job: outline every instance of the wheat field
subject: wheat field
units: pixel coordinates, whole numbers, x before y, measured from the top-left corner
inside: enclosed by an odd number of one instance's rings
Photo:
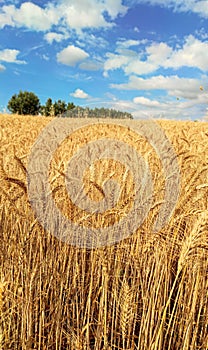
[[[83,248],[64,243],[42,227],[35,215],[28,198],[27,181],[27,167],[31,148],[41,131],[52,119],[43,117],[19,116],[1,114],[0,119],[0,241],[0,350],[32,349],[47,350],[178,350],[208,350],[208,125],[204,122],[190,122],[161,120],[157,121],[170,140],[176,153],[180,172],[180,194],[172,216],[165,226],[159,232],[154,232],[152,228],[164,196],[164,175],[161,164],[156,153],[147,140],[137,136],[129,129],[111,125],[120,121],[105,121],[106,125],[101,127],[95,124],[84,132],[80,129],[58,148],[50,165],[49,178],[53,199],[65,216],[82,225],[84,231],[88,227],[108,227],[126,216],[133,203],[134,184],[131,174],[126,172],[123,165],[110,159],[96,162],[93,167],[86,168],[83,179],[87,194],[95,201],[100,201],[103,197],[102,185],[106,177],[112,174],[120,184],[119,204],[103,213],[88,215],[85,211],[75,207],[67,194],[64,181],[64,171],[66,162],[79,147],[90,142],[99,136],[123,138],[139,152],[149,164],[154,184],[154,201],[148,214],[141,226],[132,234],[117,243],[92,249]]]

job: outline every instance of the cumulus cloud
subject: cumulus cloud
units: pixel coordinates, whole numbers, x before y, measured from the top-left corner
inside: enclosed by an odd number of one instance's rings
[[[106,72],[112,70],[118,69],[127,65],[131,61],[131,57],[127,55],[122,55],[110,53],[106,53],[107,59],[104,64],[104,69]]]
[[[107,59],[104,65],[104,70],[106,72],[120,68],[124,70],[125,73],[129,75],[133,73],[140,75],[147,74],[153,72],[159,68],[159,66],[163,64],[164,60],[169,56],[172,49],[165,43],[154,43],[149,46],[147,46],[145,50],[141,49],[139,51],[127,50],[123,50],[120,46],[120,41],[119,43],[119,47],[116,49],[117,53],[107,53]],[[144,55],[146,57],[144,60]]]
[[[175,96],[183,98],[195,99],[198,94],[202,95],[200,89],[201,81],[197,79],[189,78],[181,78],[176,75],[174,76],[167,76],[157,75],[159,76],[154,76],[150,78],[143,78],[134,76],[130,76],[128,83],[120,84],[111,84],[112,88],[124,90],[140,90],[144,91],[151,90],[167,90],[170,96]]]
[[[147,3],[153,5],[159,5],[163,7],[170,8],[174,9],[177,12],[192,12],[197,14],[201,16],[201,17],[208,18],[208,7],[207,0],[185,0],[187,1],[181,0],[154,0],[141,0],[142,3]]]
[[[164,42],[154,42],[144,48],[139,48],[139,51],[121,49],[120,46],[116,49],[116,53],[106,53],[107,58],[104,65],[105,76],[107,76],[108,71],[109,71],[121,68],[127,75],[135,74],[140,75],[152,73],[156,71],[160,68],[170,68],[177,69],[184,66],[189,67],[197,68],[202,71],[208,71],[208,42],[197,39],[192,35],[187,36],[182,47],[173,48]]]
[[[60,63],[71,66],[75,66],[78,62],[85,60],[89,55],[87,52],[80,48],[73,45],[70,45],[57,54],[57,61]]]
[[[197,2],[195,1],[192,8],[192,11],[199,14],[199,15],[203,17],[208,18],[208,5],[207,0],[203,0],[205,1],[199,1]]]
[[[92,28],[111,27],[112,25],[111,21],[107,21],[104,15],[106,11],[111,18],[111,19],[115,19],[119,15],[123,15],[127,12],[128,8],[122,5],[122,0],[106,0],[102,1],[92,0],[81,0],[77,1],[69,0],[63,0],[61,6],[64,11],[64,18],[68,26],[75,29],[79,30],[83,28]]]
[[[69,36],[69,35],[61,33],[51,32],[49,32],[44,35],[44,39],[50,44],[52,44],[54,42],[61,42],[63,40],[68,38]]]
[[[196,96],[196,99],[188,101],[181,100],[177,100],[173,98],[169,97],[161,97],[158,100],[140,96],[132,98],[134,100],[117,100],[110,103],[108,107],[121,110],[130,112],[134,118],[139,119],[156,118],[175,119],[175,118],[183,120],[186,119],[197,119],[204,118],[206,114],[206,104],[202,104],[202,100],[199,100]]]
[[[46,31],[51,29],[55,25],[64,25],[66,29],[73,29],[80,31],[85,28],[93,28],[112,27],[112,20],[114,19],[119,15],[125,14],[128,8],[122,5],[122,0],[106,0],[102,1],[92,0],[81,0],[77,1],[69,0],[61,0],[55,4],[53,1],[48,2],[42,7],[35,4],[32,1],[28,2],[23,2],[20,7],[13,5],[15,4],[2,6],[0,10],[0,29],[7,25],[15,27],[25,27],[31,30],[40,31]],[[110,19],[106,19],[105,13],[108,13]]]
[[[3,6],[1,11],[1,8],[0,11],[0,28],[4,28],[6,25],[13,26],[14,26],[14,24],[13,20],[11,16],[7,10],[10,7],[8,6]]]
[[[202,86],[206,86],[208,76],[204,75],[199,79],[180,77],[176,75],[167,76],[157,75],[158,76],[146,77],[130,76],[128,82],[124,84],[111,84],[110,87],[115,89],[124,90],[140,91],[139,96],[135,96],[129,103],[127,110],[131,112],[135,118],[145,118],[150,117],[161,118],[196,119],[204,118],[206,114],[207,100],[207,93],[206,88],[202,88]],[[121,101],[123,106],[128,102]],[[120,103],[118,100],[116,103]]]
[[[192,35],[190,35],[186,38],[184,46],[180,49],[176,50],[172,50],[171,54],[167,58],[163,65],[164,67],[173,68],[178,68],[183,66],[199,68],[203,71],[208,71],[208,42],[204,42],[197,39]]]
[[[115,19],[116,18],[118,14],[123,15],[125,15],[128,9],[128,7],[123,5],[121,0],[105,0],[105,6],[106,10],[111,17],[111,18]]]
[[[77,89],[72,93],[70,95],[76,98],[82,99],[86,99],[90,97],[88,94],[81,89],[77,88],[79,89]]]
[[[135,97],[133,100],[134,103],[137,104],[145,106],[153,107],[157,107],[161,105],[160,104],[157,100],[152,100],[148,98],[142,97],[144,96],[138,96],[140,97]]]
[[[103,15],[103,5],[99,2],[100,3],[90,0],[82,0],[74,2],[70,1],[65,1],[65,4],[63,5],[62,6],[64,10],[64,17],[65,23],[71,28],[75,28],[73,29],[79,30],[83,28],[92,28],[92,27],[96,28],[109,26],[110,24],[106,22],[106,21]]]
[[[18,56],[20,52],[19,50],[11,49],[5,49],[0,51],[0,61],[11,63],[22,64],[26,64],[26,62],[24,61],[18,60],[17,57]]]
[[[1,11],[0,18],[0,27],[3,28],[6,24],[15,27],[24,27],[28,28],[32,30],[40,31],[44,31],[50,29],[52,25],[58,24],[59,18],[59,11],[55,11],[55,7],[49,6],[44,9],[39,6],[34,4],[31,2],[25,2],[21,4],[20,8],[18,8],[13,5],[3,6]],[[2,17],[6,16],[7,22],[4,19],[2,22]]]
[[[129,40],[123,39],[121,39],[117,41],[116,44],[119,48],[128,48],[133,46],[137,46],[143,43],[147,43],[147,40],[145,39],[141,40],[127,39]]]
[[[154,64],[155,63],[158,65],[162,65],[165,59],[166,60],[172,53],[172,48],[165,43],[163,42],[159,42],[161,43],[154,43],[151,45],[147,47],[146,51],[148,58],[148,60]]]

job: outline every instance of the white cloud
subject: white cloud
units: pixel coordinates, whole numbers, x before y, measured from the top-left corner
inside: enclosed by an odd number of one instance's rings
[[[82,99],[86,99],[90,97],[88,94],[81,89],[77,88],[79,89],[77,89],[72,93],[70,95],[76,98]]]
[[[154,99],[153,100],[142,96],[139,96],[132,99],[134,100],[120,100],[112,101],[108,106],[108,107],[130,112],[134,118],[144,119],[151,118],[149,119],[155,118],[176,119],[187,120],[194,119],[198,119],[205,118],[206,114],[206,105],[204,101],[202,104],[202,100],[197,98],[194,100],[188,101],[180,100],[170,97],[161,97],[158,100]]]
[[[53,26],[65,25],[65,29],[74,29],[80,33],[85,28],[109,28],[114,25],[113,21],[119,16],[125,15],[129,8],[123,5],[123,1],[121,0],[67,0],[60,0],[56,2],[48,1],[45,5],[39,6],[30,1],[26,1],[19,5],[19,2],[12,1],[13,5],[4,5],[0,10],[0,28],[2,28],[6,25],[17,27],[25,27],[31,30],[42,31],[50,31]],[[185,11],[191,11],[198,14],[203,17],[208,18],[208,5],[207,0],[174,0],[140,0],[140,2],[146,3],[154,5],[157,4],[164,7],[171,8],[178,12]],[[134,27],[134,31],[139,31],[138,27]],[[109,18],[104,15],[107,13]],[[139,2],[135,1],[136,5]]]
[[[16,7],[14,4],[10,5],[4,5],[0,10],[0,28],[3,28],[6,24],[14,27],[25,27],[37,31],[46,31],[51,29],[55,25],[64,25],[66,29],[74,29],[79,32],[85,28],[93,28],[112,27],[112,20],[116,18],[118,15],[122,15],[126,13],[127,7],[122,5],[122,0],[105,0],[101,1],[97,0],[59,0],[55,5],[52,1],[45,4],[45,6],[41,7],[31,2],[23,2],[20,7]],[[103,13],[107,13],[111,18],[107,20]]]
[[[128,48],[133,46],[137,46],[143,43],[143,44],[148,42],[147,41],[146,39],[140,40],[136,40],[121,38],[123,39],[118,40],[116,43],[116,44],[118,47],[119,48]]]
[[[140,75],[147,74],[153,72],[158,69],[160,65],[162,65],[165,59],[169,56],[172,49],[165,43],[154,43],[147,47],[145,51],[140,49],[140,52],[135,51],[131,50],[124,50],[119,47],[115,50],[119,53],[114,54],[112,53],[107,53],[107,59],[104,65],[104,69],[107,73],[107,71],[114,70],[119,68],[123,69],[126,74],[129,75],[133,73]],[[144,55],[146,57],[144,60]]]
[[[128,9],[128,7],[123,5],[121,0],[105,0],[105,6],[108,13],[111,17],[111,18],[115,19],[118,15],[118,14],[123,15],[125,15]]]
[[[93,61],[85,61],[87,62],[82,62],[79,66],[80,69],[90,71],[95,71],[100,70],[103,66],[103,64],[99,62]]]
[[[208,18],[208,4],[207,0],[164,0],[139,0],[143,3],[147,3],[153,5],[159,5],[163,7],[170,8],[174,9],[177,12],[191,12],[199,14],[201,17]]]
[[[30,2],[26,2],[21,5],[21,6],[19,10],[15,11],[13,18],[16,23],[20,26],[24,26],[31,29],[40,30],[46,30],[50,28],[52,24],[56,24],[56,23],[58,19],[55,12],[48,9],[45,10],[38,6]]]
[[[189,67],[197,68],[203,71],[208,71],[208,42],[197,39],[192,35],[187,36],[182,47],[178,47],[174,49],[165,42],[152,43],[144,49],[139,46],[139,51],[130,50],[126,50],[120,47],[121,43],[120,41],[118,42],[119,46],[116,50],[116,53],[106,53],[107,59],[104,65],[105,76],[108,76],[108,71],[117,69],[121,69],[128,75],[134,74],[141,75],[152,73],[156,71],[160,68],[171,68],[176,69],[184,66]],[[128,41],[131,45],[131,40]]]
[[[160,106],[160,104],[157,100],[153,100],[146,98],[142,96],[138,96],[140,97],[135,97],[133,100],[134,103],[137,104],[150,107],[156,107]]]
[[[117,54],[107,53],[106,55],[108,58],[105,63],[104,65],[104,69],[106,72],[110,70],[113,70],[121,68],[124,66],[126,66],[132,59],[132,57],[125,55],[121,55]]]
[[[110,24],[106,22],[106,21],[103,15],[103,11],[104,9],[102,4],[95,1],[89,0],[80,0],[75,2],[69,1],[65,1],[63,5],[62,5],[64,16],[65,23],[71,28],[73,28],[77,30],[80,30],[84,28],[92,28],[92,27],[96,28],[109,26]]]
[[[26,62],[25,61],[17,60],[17,57],[20,51],[19,50],[11,49],[5,49],[0,51],[0,61],[11,63],[22,64],[26,64]]]
[[[208,34],[205,28],[203,27],[201,27],[198,31],[198,28],[195,32],[196,35],[200,38],[204,40],[208,39]]]
[[[82,49],[78,48],[80,47],[75,47],[74,45],[70,45],[57,54],[57,61],[60,63],[71,66],[75,66],[78,62],[85,60],[88,56],[89,58],[89,54]]]
[[[124,72],[128,75],[132,74],[132,73],[140,75],[147,74],[151,73],[157,70],[158,66],[157,66],[153,63],[152,63],[145,61],[137,60],[133,60],[132,62],[125,67],[124,68]]]
[[[103,37],[89,33],[88,31],[86,32],[79,33],[79,40],[76,40],[77,45],[81,47],[99,47],[99,49],[104,49],[108,47],[109,45],[108,41],[106,41]]]
[[[190,35],[186,38],[184,46],[180,49],[172,52],[162,66],[172,68],[177,68],[185,66],[190,67],[195,67],[200,69],[203,71],[208,71],[208,41],[206,42],[201,41],[197,39],[192,35]]]
[[[43,60],[48,61],[50,60],[49,56],[48,56],[45,54],[44,54],[41,56]]]
[[[70,0],[63,0],[61,5],[64,14],[64,18],[66,22],[69,27],[78,30],[85,28],[92,28],[110,27],[113,25],[111,21],[107,21],[105,17],[103,16],[106,11],[111,18],[111,19],[115,19],[119,15],[124,15],[127,11],[127,7],[122,5],[122,0],[106,0],[102,1],[94,0],[80,0],[76,1]]]
[[[63,76],[69,81],[72,83],[76,82],[74,81],[80,81],[78,82],[83,81],[81,82],[86,81],[91,81],[92,79],[92,77],[87,74],[79,72],[78,72],[74,74],[67,74],[67,77],[66,75],[65,71]]]
[[[134,28],[134,32],[139,33],[140,31],[138,27],[136,25]]]
[[[1,64],[0,65],[0,72],[3,72],[6,68]]]
[[[11,15],[7,12],[7,8],[9,8],[9,6],[3,6],[1,11],[1,8],[0,11],[0,28],[3,28],[7,25],[12,26],[14,26],[14,25]]]
[[[148,60],[154,64],[161,65],[163,65],[164,60],[165,60],[170,56],[172,52],[172,48],[165,43],[163,42],[159,42],[161,43],[154,43],[151,45],[147,47],[146,52],[148,56]]]
[[[51,44],[55,41],[56,42],[61,42],[63,40],[68,38],[70,36],[67,34],[53,32],[49,32],[44,35],[44,39],[50,44]]]
[[[136,74],[140,75],[151,73],[155,71],[164,64],[164,61],[168,58],[171,53],[172,49],[165,43],[161,42],[162,43],[154,43],[147,47],[146,50],[147,59],[145,60],[140,59],[136,59],[129,63],[124,69],[125,73],[129,75],[133,73]]]
[[[59,12],[55,11],[55,7],[49,6],[44,9],[36,5],[31,2],[25,2],[21,4],[20,8],[16,8],[14,5],[3,6],[1,15],[0,19],[5,16],[7,23],[5,20],[0,22],[0,26],[3,27],[7,24],[18,27],[24,27],[28,28],[32,30],[40,31],[44,31],[50,29],[52,25],[58,24],[59,18]]]
[[[194,3],[193,6],[192,10],[197,13],[201,16],[207,18],[208,18],[208,4],[207,0],[203,0],[205,1],[199,1]]]
[[[154,76],[150,78],[143,78],[134,76],[130,76],[128,83],[124,84],[111,84],[111,87],[116,89],[123,90],[139,90],[143,91],[152,90],[167,90],[170,96],[173,96],[183,98],[195,99],[199,95],[201,95],[200,87],[201,81],[197,79],[189,78],[181,78],[176,75],[174,76],[169,76],[165,77],[165,76],[160,75],[158,76]]]

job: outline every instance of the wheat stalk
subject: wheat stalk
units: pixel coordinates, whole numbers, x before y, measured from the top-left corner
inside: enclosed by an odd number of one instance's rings
[[[75,223],[95,229],[101,226],[108,227],[126,216],[134,197],[134,181],[129,170],[114,160],[100,160],[95,164],[90,165],[84,176],[83,182],[90,197],[101,201],[103,197],[103,185],[107,179],[115,180],[120,186],[118,205],[101,215],[95,215],[75,208],[64,191],[67,176],[64,171],[68,162],[76,151],[89,142],[102,138],[117,138],[128,143],[138,151],[148,163],[154,180],[154,202],[145,222],[135,233],[112,246],[90,250],[68,245],[59,240],[41,227],[30,208],[27,196],[25,179],[28,158],[32,144],[37,138],[41,130],[52,119],[4,115],[0,115],[1,144],[0,149],[0,177],[1,181],[0,196],[0,259],[2,275],[6,281],[10,281],[6,289],[3,281],[0,285],[0,349],[27,349],[106,350],[164,350],[207,349],[208,306],[207,301],[208,280],[207,275],[208,267],[207,254],[208,250],[207,181],[207,156],[208,152],[207,133],[207,123],[164,121],[158,122],[171,140],[178,156],[181,170],[181,192],[174,215],[166,227],[156,234],[152,232],[152,225],[164,199],[164,177],[157,154],[149,143],[131,130],[137,121],[127,122],[125,128],[115,121],[79,129],[80,121],[76,120],[77,130],[68,141],[57,150],[49,170],[52,194],[60,211]],[[111,193],[110,204],[114,202]]]

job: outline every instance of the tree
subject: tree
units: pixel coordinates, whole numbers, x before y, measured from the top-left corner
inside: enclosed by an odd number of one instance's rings
[[[69,102],[68,104],[64,103],[66,102],[61,100],[56,101],[53,103],[51,98],[47,98],[49,99],[46,102],[46,104],[41,106],[41,114],[45,116],[56,116],[61,115],[67,111],[68,111],[74,108],[75,106],[73,102]]]
[[[46,102],[46,104],[41,106],[41,114],[45,116],[50,116],[51,114],[53,105],[52,100],[53,99],[49,98],[48,99]]]
[[[54,106],[54,112],[55,116],[60,115],[65,112],[66,112],[67,108],[65,101],[59,100],[57,102],[56,100],[53,106]]]
[[[133,117],[130,113],[121,111],[118,111],[113,109],[103,108],[105,107],[91,109],[88,107],[83,108],[83,107],[78,106],[74,106],[72,112],[69,110],[62,114],[63,117],[82,118],[108,118],[127,119],[133,119]]]
[[[20,90],[19,94],[14,94],[9,101],[7,107],[8,108],[10,112],[15,113],[22,115],[38,115],[40,111],[40,107],[41,108],[39,99],[33,92],[23,91]]]
[[[68,111],[75,108],[75,106],[73,102],[69,102],[67,105],[67,111]]]

